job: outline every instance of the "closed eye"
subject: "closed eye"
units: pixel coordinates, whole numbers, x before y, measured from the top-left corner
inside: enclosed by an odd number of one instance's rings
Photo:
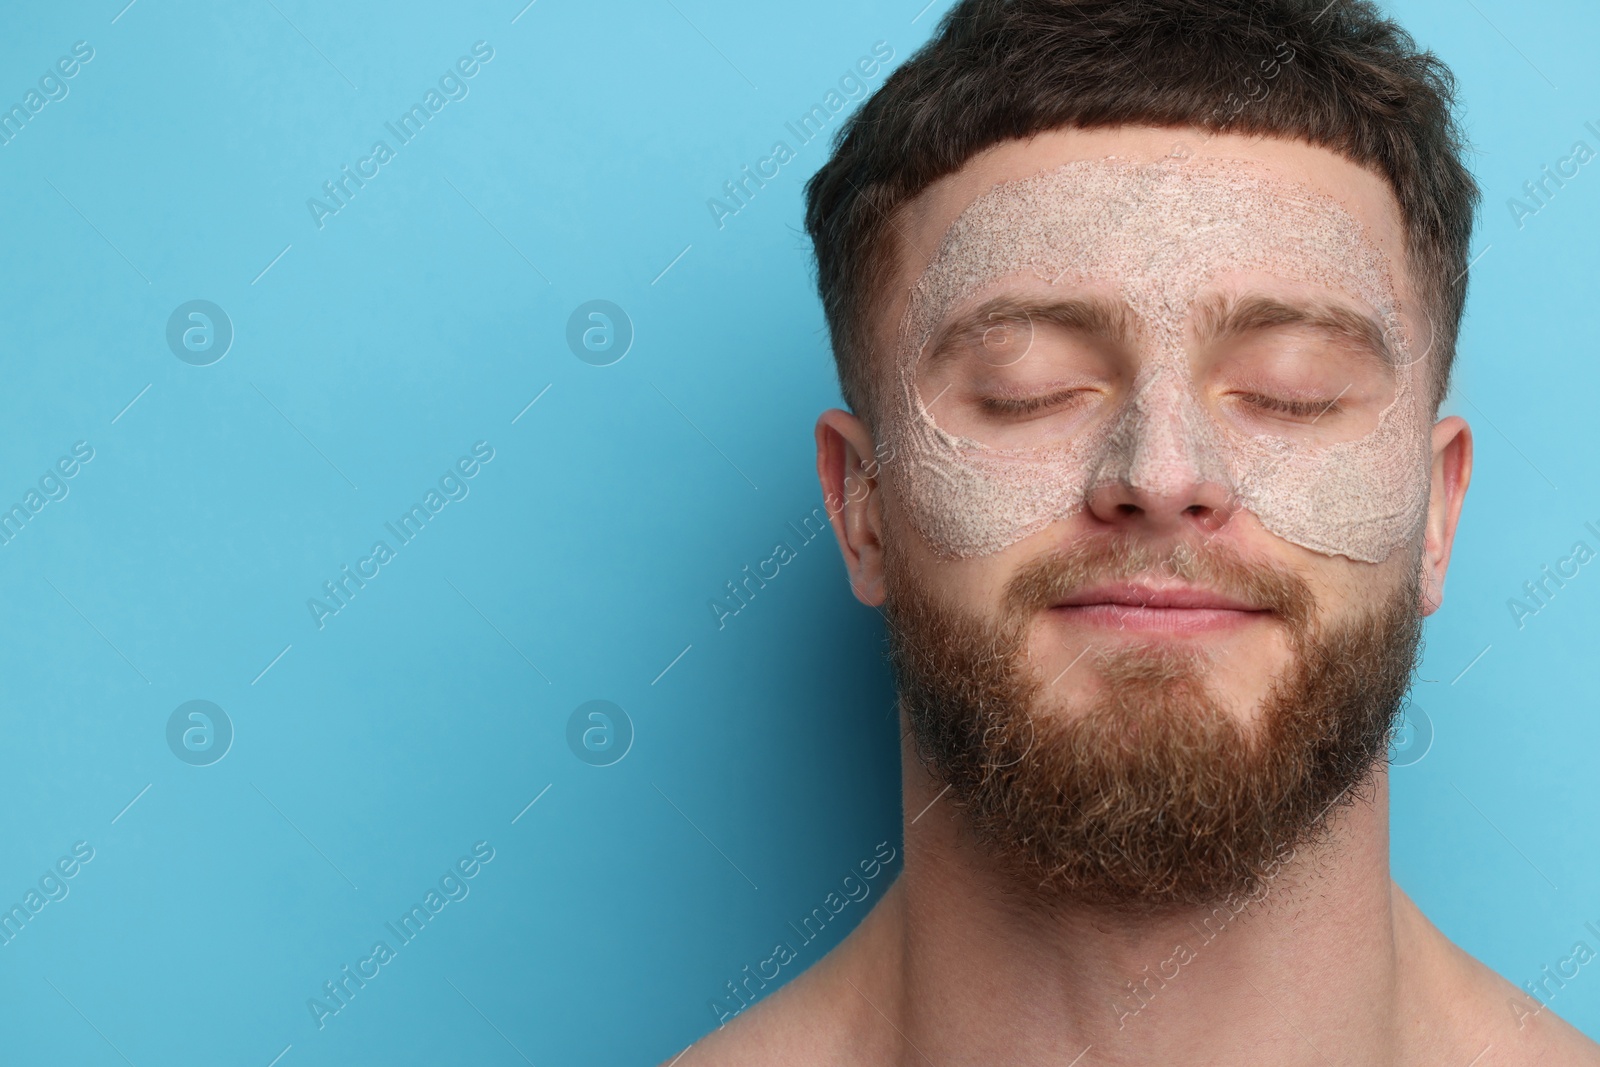
[[[1343,410],[1338,402],[1342,395],[1327,399],[1301,400],[1290,400],[1253,393],[1240,393],[1235,394],[1251,405],[1262,410],[1303,418],[1317,418],[1325,415],[1336,414]]]
[[[1073,389],[1060,392],[1020,398],[983,396],[978,398],[978,404],[986,414],[1013,418],[1029,416],[1051,409],[1058,409],[1077,405],[1085,395],[1094,391],[1085,389]]]

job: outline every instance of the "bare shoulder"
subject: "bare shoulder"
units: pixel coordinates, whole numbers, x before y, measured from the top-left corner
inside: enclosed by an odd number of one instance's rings
[[[764,1067],[778,1064],[814,1067],[844,1062],[831,1053],[829,1035],[836,1028],[829,1016],[829,1004],[813,990],[820,963],[765,999],[709,1033],[663,1067]]]
[[[855,930],[818,962],[772,994],[707,1035],[661,1067],[856,1067],[875,1041],[863,1035],[879,1035],[887,1028],[874,1024],[872,997],[882,988],[895,963],[893,938],[889,936],[899,896],[893,884]]]
[[[1459,1048],[1476,1067],[1541,1067],[1555,1063],[1567,1067],[1600,1067],[1600,1046],[1555,1013],[1552,1007],[1530,995],[1457,946],[1438,930],[1396,885],[1397,918],[1405,918],[1415,936],[1428,942],[1424,954],[1433,991],[1422,1000],[1426,1007],[1411,1020],[1415,1035],[1424,1039],[1423,1047],[1439,1050]]]
[[[1470,1014],[1472,1029],[1481,1033],[1485,1050],[1480,1067],[1543,1067],[1552,1063],[1569,1067],[1600,1067],[1600,1046],[1559,1016],[1555,1011],[1451,943],[1462,962],[1462,1014]]]

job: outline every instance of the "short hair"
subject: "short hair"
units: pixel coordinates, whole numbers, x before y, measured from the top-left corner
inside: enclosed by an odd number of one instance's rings
[[[875,428],[883,369],[873,366],[871,314],[897,264],[894,214],[903,204],[992,145],[1054,129],[1143,125],[1274,136],[1326,148],[1387,179],[1399,203],[1412,286],[1432,322],[1432,410],[1445,398],[1465,301],[1469,243],[1481,190],[1461,159],[1467,144],[1453,113],[1455,81],[1447,66],[1367,0],[961,0],[944,16],[934,35],[838,129],[832,156],[805,185],[805,225],[814,245],[818,283],[845,402]],[[1259,99],[1240,101],[1249,77],[1267,88]],[[1294,56],[1271,65],[1285,43]]]

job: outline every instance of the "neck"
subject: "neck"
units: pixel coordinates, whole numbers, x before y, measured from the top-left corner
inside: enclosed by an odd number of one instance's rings
[[[1021,903],[963,828],[959,815],[915,758],[905,760],[905,863],[888,916],[896,960],[886,960],[891,1006],[883,1006],[913,1047],[910,1061],[1070,1063],[1082,1050],[1094,1050],[1081,1062],[1098,1065],[1186,1062],[1201,1048],[1208,1062],[1268,1062],[1281,1065],[1392,1062],[1396,1059],[1406,938],[1398,931],[1388,863],[1387,768],[1382,766],[1350,793],[1357,799],[1337,810],[1323,839],[1296,849],[1255,894],[1208,906],[1135,917],[1061,904],[1047,913]]]

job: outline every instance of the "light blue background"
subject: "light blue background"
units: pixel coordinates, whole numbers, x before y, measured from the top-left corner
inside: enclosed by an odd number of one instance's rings
[[[667,1059],[715,1023],[708,1004],[899,827],[897,741],[879,617],[851,598],[832,537],[815,540],[720,631],[708,603],[819,505],[810,427],[838,397],[799,216],[801,183],[827,156],[823,140],[800,147],[785,130],[881,40],[903,60],[947,5],[827,0],[779,8],[712,0],[325,5],[299,0],[111,0],[13,9],[0,48],[0,102],[13,103],[79,39],[95,56],[0,154],[5,211],[0,504],[10,505],[80,439],[95,456],[0,554],[4,731],[0,904],[15,902],[78,840],[96,855],[0,954],[0,1060],[84,1064],[649,1063]],[[1485,201],[1457,390],[1448,404],[1475,424],[1479,456],[1443,611],[1431,621],[1416,700],[1434,729],[1431,750],[1393,775],[1395,877],[1447,934],[1518,985],[1563,958],[1600,918],[1596,690],[1600,563],[1590,564],[1519,631],[1506,603],[1600,521],[1593,396],[1600,385],[1593,326],[1600,164],[1592,164],[1519,229],[1505,202],[1600,124],[1599,13],[1580,1],[1413,0],[1391,10],[1458,73]],[[479,440],[496,451],[469,486],[319,631],[305,605]],[[306,1005],[479,840],[496,850],[469,888],[319,1030]],[[480,39],[495,57],[320,230],[305,203],[393,122]],[[623,306],[637,334],[625,359],[601,368],[575,358],[564,338],[572,309],[595,298]],[[223,306],[237,334],[220,363],[191,367],[166,348],[168,314],[192,298]],[[223,706],[237,735],[220,763],[190,767],[166,747],[167,717],[192,698]],[[637,734],[614,766],[587,766],[567,747],[567,717],[592,698],[617,702]],[[705,202],[783,138],[798,157],[719,229]],[[1551,1006],[1600,1037],[1600,971],[1585,967]],[[785,973],[813,963],[878,897],[887,874]]]

